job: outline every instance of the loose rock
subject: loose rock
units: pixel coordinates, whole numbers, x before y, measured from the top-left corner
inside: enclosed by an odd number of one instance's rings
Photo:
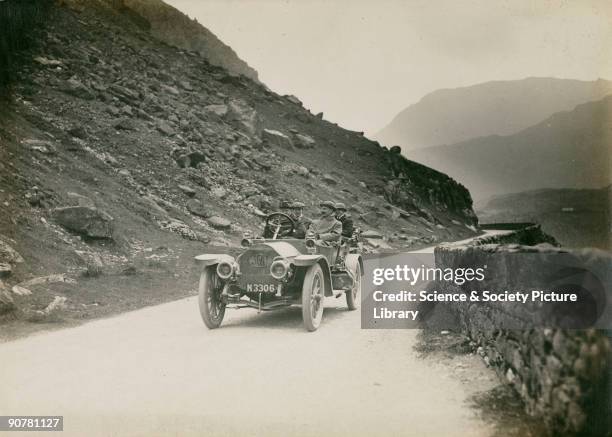
[[[209,218],[208,217],[207,221],[213,228],[218,229],[224,230],[230,228],[231,224],[231,221],[219,216],[213,216]]]
[[[283,133],[276,130],[268,129],[264,129],[262,133],[262,140],[268,144],[278,146],[282,148],[289,149],[293,148],[293,144],[291,139]]]
[[[113,235],[113,218],[105,212],[96,208],[80,206],[57,208],[52,213],[54,220],[65,228],[69,230],[90,238],[97,238],[112,239]]]
[[[25,261],[20,254],[1,238],[0,239],[0,262],[3,262],[11,264],[23,263]]]
[[[198,199],[192,199],[187,202],[187,208],[189,212],[195,215],[203,218],[207,218],[212,215],[206,210],[206,206]]]

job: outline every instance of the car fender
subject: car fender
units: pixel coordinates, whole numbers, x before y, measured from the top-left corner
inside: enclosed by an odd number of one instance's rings
[[[230,263],[235,262],[235,258],[233,256],[225,254],[202,254],[195,257],[196,262],[203,267],[211,266],[219,263],[223,261],[230,262]]]
[[[345,264],[349,273],[349,274],[353,275],[353,272],[355,272],[357,263],[358,263],[361,269],[361,273],[363,277],[364,273],[364,269],[363,262],[361,255],[357,254],[348,254],[345,259]]]
[[[319,264],[321,267],[323,272],[325,289],[325,296],[328,297],[333,295],[333,291],[331,277],[331,272],[330,267],[327,260],[324,256],[320,255],[300,255],[295,257],[292,261],[295,266],[300,267],[309,267],[315,264]]]

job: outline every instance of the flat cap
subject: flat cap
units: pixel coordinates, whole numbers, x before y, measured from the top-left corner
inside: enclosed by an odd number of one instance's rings
[[[320,207],[328,207],[334,210],[335,210],[335,203],[331,201],[324,201],[319,204]]]
[[[339,202],[335,204],[335,209],[338,210],[342,210],[346,211],[347,209],[346,205],[344,203],[340,202]]]
[[[303,202],[295,201],[297,202],[292,202],[289,207],[289,208],[296,209],[305,208],[305,204]]]

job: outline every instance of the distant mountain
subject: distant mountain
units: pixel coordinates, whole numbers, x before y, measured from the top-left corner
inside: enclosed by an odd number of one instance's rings
[[[258,73],[237,55],[232,48],[220,41],[211,31],[178,10],[160,0],[111,0],[115,3],[122,3],[125,11],[134,13],[144,19],[143,23],[154,36],[167,43],[177,47],[198,52],[206,58],[211,64],[223,67],[231,73],[237,75],[243,75],[258,82]]]
[[[611,183],[612,173],[611,165],[612,153],[612,95],[601,100],[580,105],[570,111],[556,113],[544,121],[513,135],[482,137],[451,145],[432,147],[409,151],[406,155],[409,159],[425,164],[449,175],[467,187],[475,200],[481,200],[489,196],[545,188],[601,188]]]
[[[376,139],[386,146],[400,145],[404,152],[417,148],[455,143],[478,137],[490,135],[509,135],[542,121],[554,113],[571,109],[580,104],[601,99],[606,95],[612,93],[612,82],[601,79],[593,82],[550,78],[527,78],[522,80],[506,81],[494,81],[467,87],[438,90],[427,95],[418,102],[401,111],[385,128],[375,135]]]
[[[570,247],[595,247],[610,250],[612,241],[611,237],[612,227],[611,219],[612,209],[612,185],[602,189],[590,190],[562,189],[547,189],[496,196],[476,205],[477,214],[481,223],[517,222],[532,221],[540,223],[545,232],[555,237],[562,245]]]

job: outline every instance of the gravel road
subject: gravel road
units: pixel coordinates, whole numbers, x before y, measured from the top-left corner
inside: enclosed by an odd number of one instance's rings
[[[412,348],[417,342],[418,330],[360,330],[360,311],[347,312],[344,298],[327,300],[322,327],[312,334],[303,331],[300,308],[260,314],[248,309],[229,310],[221,329],[208,331],[199,318],[196,298],[192,297],[94,322],[75,328],[41,334],[0,345],[0,415],[64,415],[64,435],[143,435],[243,435],[290,436],[330,435],[487,436],[493,432],[493,424],[484,422],[466,400],[476,392],[492,388],[496,383],[489,370],[473,355],[452,360],[431,357],[419,358]]]

